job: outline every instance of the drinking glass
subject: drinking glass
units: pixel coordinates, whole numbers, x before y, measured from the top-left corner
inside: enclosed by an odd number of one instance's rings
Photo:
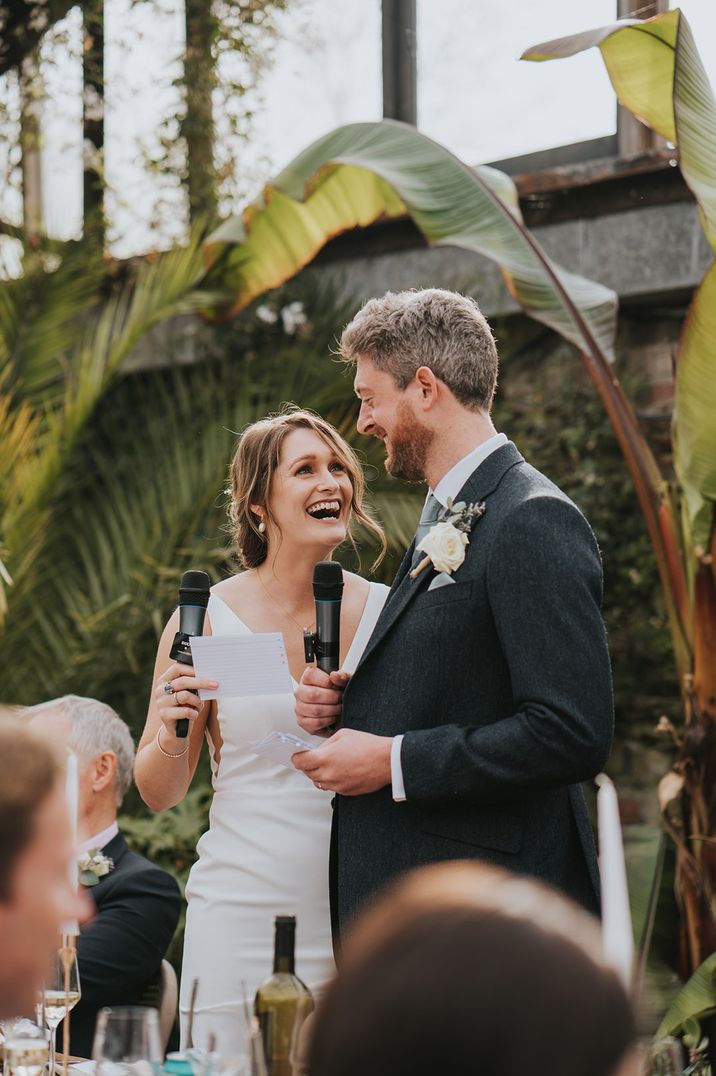
[[[3,1027],[4,1039],[4,1076],[41,1076],[48,1061],[48,1047],[49,1033],[43,1028],[39,1028],[32,1019],[21,1018],[5,1022]]]
[[[92,1055],[97,1064],[97,1076],[153,1076],[161,1067],[163,1059],[157,1009],[128,1006],[102,1009],[98,1016],[93,1046]]]
[[[40,1004],[44,1010],[44,1019],[50,1032],[49,1076],[54,1076],[56,1056],[56,1029],[70,1010],[74,1008],[80,999],[81,995],[76,949],[68,947],[64,947],[54,952],[48,976],[43,989]]]
[[[684,1069],[684,1061],[681,1045],[677,1039],[670,1037],[662,1037],[641,1040],[639,1044],[640,1062],[639,1070],[642,1076],[681,1076]]]

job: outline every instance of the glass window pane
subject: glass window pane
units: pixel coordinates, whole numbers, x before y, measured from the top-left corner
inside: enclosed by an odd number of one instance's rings
[[[79,238],[82,228],[82,21],[79,8],[74,8],[46,34],[41,51],[41,73],[44,91],[42,116],[43,158],[43,192],[46,230],[53,237],[65,240]]]
[[[262,181],[280,169],[311,142],[336,127],[350,122],[380,119],[382,112],[381,0],[302,0],[285,12],[279,21],[280,37],[271,67],[259,88],[260,116],[250,145],[243,149],[247,166]]]
[[[519,55],[528,47],[542,41],[610,23],[616,18],[616,0],[590,0],[590,4],[575,4],[573,0],[550,0],[546,4],[529,0],[472,0],[418,0],[418,120],[420,128],[470,163],[487,162],[611,134],[616,130],[616,101],[599,53],[595,50],[567,59],[545,63],[519,62]]]

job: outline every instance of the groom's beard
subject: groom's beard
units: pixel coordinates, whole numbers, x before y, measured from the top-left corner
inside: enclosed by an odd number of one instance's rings
[[[428,454],[434,438],[434,432],[419,424],[408,404],[404,402],[398,406],[397,413],[398,422],[390,438],[390,446],[385,463],[386,472],[394,477],[408,481],[424,481]]]

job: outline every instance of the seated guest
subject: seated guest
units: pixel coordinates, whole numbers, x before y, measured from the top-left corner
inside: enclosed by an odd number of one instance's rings
[[[0,721],[0,1020],[34,1013],[37,993],[46,974],[51,953],[59,947],[61,922],[82,915],[83,903],[72,891],[69,868],[72,852],[70,829],[65,804],[63,761],[38,735],[16,720],[5,718]]]
[[[585,912],[544,885],[472,861],[431,866],[407,875],[360,919],[345,943],[339,972],[318,1009],[310,1035],[307,1070],[314,1076],[479,1076],[624,1076],[632,1070],[631,1048],[635,1029],[629,999],[615,972],[603,962],[599,925]]]
[[[104,1006],[140,1004],[146,985],[157,976],[178,921],[181,904],[180,890],[173,876],[129,850],[117,823],[117,811],[131,783],[135,748],[128,727],[110,707],[98,701],[70,695],[30,708],[32,727],[43,729],[49,737],[62,735],[69,749],[79,757],[79,799],[80,877],[96,906],[96,916],[81,929],[78,945],[78,960],[82,997],[71,1016],[71,1049],[73,1054],[90,1057],[97,1012]]]

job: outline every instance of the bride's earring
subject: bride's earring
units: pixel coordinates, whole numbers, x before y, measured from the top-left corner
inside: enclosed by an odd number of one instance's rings
[[[261,534],[264,534],[266,530],[266,525],[263,519],[261,519],[258,526],[258,529]]]

